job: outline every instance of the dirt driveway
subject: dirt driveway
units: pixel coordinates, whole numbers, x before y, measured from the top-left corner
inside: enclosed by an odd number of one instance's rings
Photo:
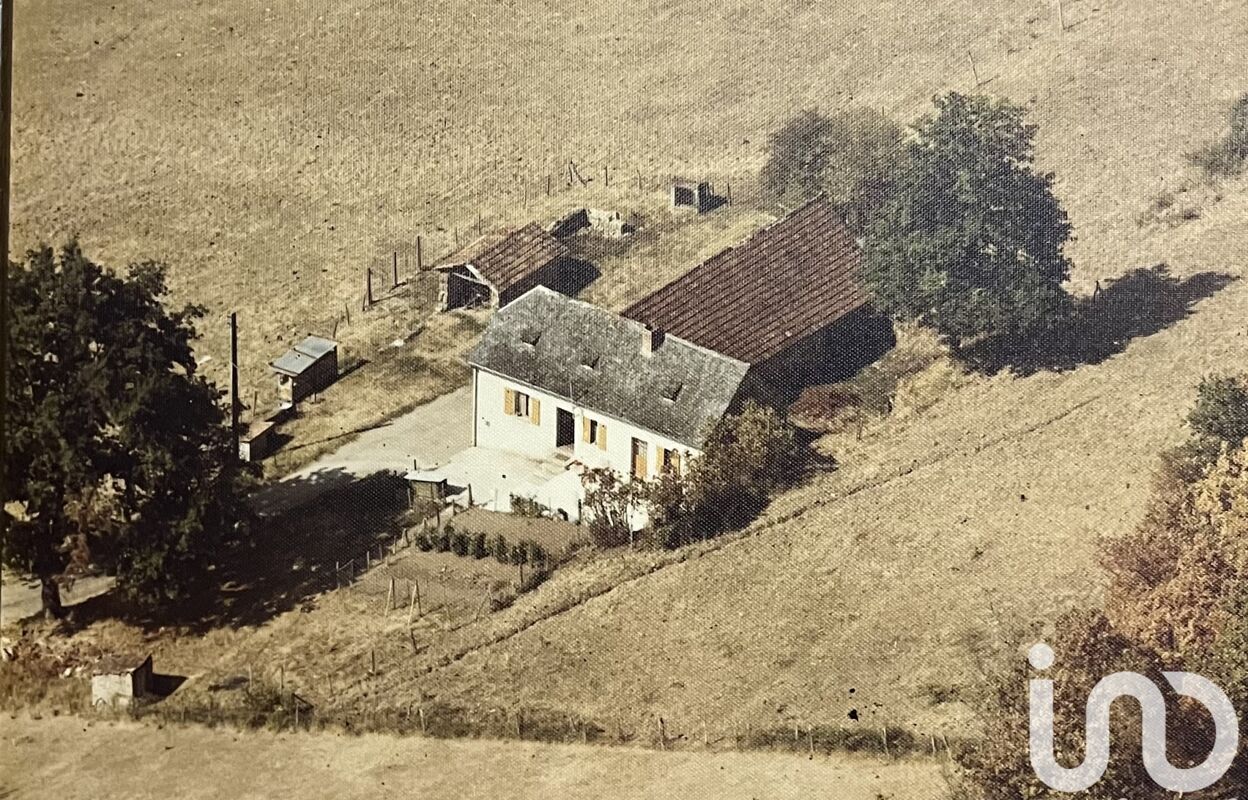
[[[260,513],[268,515],[280,514],[305,504],[330,489],[384,470],[407,471],[418,461],[423,468],[444,463],[451,455],[471,445],[471,385],[466,385],[379,426],[363,432],[350,442],[255,494],[252,498],[253,506]]]
[[[3,574],[0,590],[0,626],[38,614],[42,609],[41,589],[38,581],[21,578],[6,570]],[[67,606],[81,602],[109,590],[114,583],[114,579],[106,575],[81,577],[69,587],[62,589],[62,601]]]

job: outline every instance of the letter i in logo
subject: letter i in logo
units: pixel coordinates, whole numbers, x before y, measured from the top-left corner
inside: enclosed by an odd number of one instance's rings
[[[1037,777],[1049,787],[1063,792],[1076,792],[1088,789],[1101,779],[1108,765],[1110,748],[1110,706],[1119,697],[1133,697],[1142,711],[1142,753],[1144,766],[1151,779],[1163,788],[1178,792],[1195,792],[1208,787],[1221,778],[1230,767],[1238,749],[1238,720],[1229,699],[1219,687],[1201,676],[1184,672],[1162,672],[1176,693],[1200,701],[1209,711],[1215,724],[1215,740],[1209,756],[1199,765],[1184,769],[1173,767],[1166,758],[1166,712],[1164,698],[1156,685],[1144,676],[1133,672],[1118,672],[1105,677],[1092,690],[1085,708],[1086,753],[1083,762],[1076,768],[1067,768],[1057,764],[1054,752],[1054,685],[1051,679],[1037,678],[1029,681],[1029,748],[1032,765]],[[1029,648],[1028,659],[1033,669],[1042,672],[1053,666],[1055,653],[1045,643],[1038,643]]]

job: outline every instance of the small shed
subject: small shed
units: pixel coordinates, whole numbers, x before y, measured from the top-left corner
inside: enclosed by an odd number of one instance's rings
[[[153,681],[153,662],[150,654],[144,658],[136,656],[116,656],[106,657],[96,665],[92,679],[92,707],[128,708],[137,700],[151,692]]]
[[[448,495],[448,480],[443,473],[436,470],[423,470],[417,467],[403,475],[409,486],[409,505],[415,507],[418,501],[425,500],[441,503],[445,501]]]
[[[562,284],[569,251],[564,244],[536,223],[532,223],[508,233],[482,236],[450,256],[435,268],[440,273],[439,311],[479,307],[500,308],[539,284],[553,288]]]
[[[275,450],[276,438],[276,423],[270,420],[257,420],[251,422],[239,438],[239,459],[245,462],[257,461],[263,459]]]
[[[322,390],[334,382],[338,375],[337,342],[319,336],[309,335],[276,360],[270,363],[271,368],[277,376],[279,401],[285,406],[291,406],[314,393]]]
[[[713,207],[714,197],[713,188],[709,182],[677,177],[673,177],[671,192],[671,204],[673,209],[692,209],[699,213],[707,211]]]

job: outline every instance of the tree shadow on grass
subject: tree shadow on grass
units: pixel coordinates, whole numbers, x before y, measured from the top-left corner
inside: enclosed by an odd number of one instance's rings
[[[386,547],[401,536],[408,514],[407,482],[391,471],[360,477],[334,469],[284,481],[303,501],[271,516],[258,516],[252,521],[250,534],[220,547],[217,560],[204,585],[196,590],[190,600],[157,611],[141,612],[114,589],[74,607],[72,626],[79,629],[103,617],[121,619],[148,629],[177,625],[191,633],[201,633],[213,628],[258,625],[283,613],[303,606],[310,598],[339,584],[335,564],[356,559],[362,566],[368,552],[378,559],[378,546]]]
[[[1089,364],[1097,364],[1124,351],[1132,340],[1155,334],[1190,316],[1196,303],[1222,290],[1237,278],[1229,274],[1209,271],[1182,278],[1172,275],[1167,264],[1137,268],[1112,281],[1089,297],[1075,298],[1068,318],[1038,333],[989,337],[963,349],[959,356],[973,369],[990,375],[1008,368],[1021,376],[1041,371],[1063,371]]]

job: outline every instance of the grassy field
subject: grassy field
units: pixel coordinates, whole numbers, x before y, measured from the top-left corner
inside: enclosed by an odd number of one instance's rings
[[[460,798],[464,800],[539,797],[599,797],[609,800],[658,797],[801,798],[834,795],[851,800],[928,800],[939,797],[944,783],[938,766],[920,761],[886,762],[848,757],[812,759],[780,754],[729,754],[701,755],[567,745],[549,745],[322,734],[297,736],[190,728],[88,723],[64,718],[36,720],[4,718],[0,720],[0,790],[11,799],[57,796],[69,800],[92,798],[217,798],[226,787],[233,798],[267,798],[278,793],[312,800],[387,796]]]
[[[155,256],[171,261],[175,295],[211,305],[203,351],[221,365],[226,311],[242,312],[247,383],[264,383],[263,364],[298,334],[331,326],[345,303],[358,303],[364,272],[424,236],[426,254],[446,252],[483,217],[488,226],[546,217],[580,205],[639,210],[671,233],[672,250],[644,238],[601,257],[602,276],[586,296],[618,306],[767,218],[747,201],[698,223],[660,222],[663,175],[682,172],[749,187],[767,134],[798,108],[863,103],[909,120],[940,90],[973,90],[972,56],[984,91],[1025,103],[1039,128],[1038,151],[1076,228],[1074,291],[1132,273],[1139,289],[1112,310],[1122,353],[1060,374],[959,376],[939,361],[897,391],[913,399],[857,436],[832,434],[819,442],[842,466],[777,499],[750,536],[677,554],[622,554],[567,571],[502,613],[429,632],[416,656],[396,620],[376,620],[375,605],[327,594],[311,612],[288,608],[256,629],[221,628],[159,647],[184,675],[237,668],[251,657],[306,659],[308,676],[358,672],[371,645],[386,659],[381,675],[339,692],[342,703],[400,703],[418,692],[447,702],[549,707],[595,719],[648,725],[660,714],[679,732],[845,722],[853,709],[867,726],[889,722],[953,737],[975,727],[966,697],[1018,629],[1040,632],[1058,610],[1099,596],[1095,541],[1137,521],[1158,450],[1181,439],[1183,416],[1201,374],[1248,364],[1248,181],[1201,186],[1183,156],[1220,133],[1225,108],[1248,84],[1248,7],[1237,0],[1158,2],[1067,0],[1067,30],[1059,32],[1053,3],[1036,0],[724,3],[714,16],[695,4],[658,0],[602,8],[566,2],[437,7],[359,0],[265,9],[236,0],[209,7],[57,0],[18,9],[14,107],[14,220],[17,245],[78,230],[91,251],[115,263]],[[428,310],[383,312],[339,331],[351,348],[370,353],[422,321]],[[1151,223],[1148,211],[1168,192],[1187,210],[1176,220]],[[561,179],[570,158],[593,183],[566,188]],[[1144,280],[1135,270],[1165,263],[1174,281]],[[210,738],[228,760],[251,757]]]

